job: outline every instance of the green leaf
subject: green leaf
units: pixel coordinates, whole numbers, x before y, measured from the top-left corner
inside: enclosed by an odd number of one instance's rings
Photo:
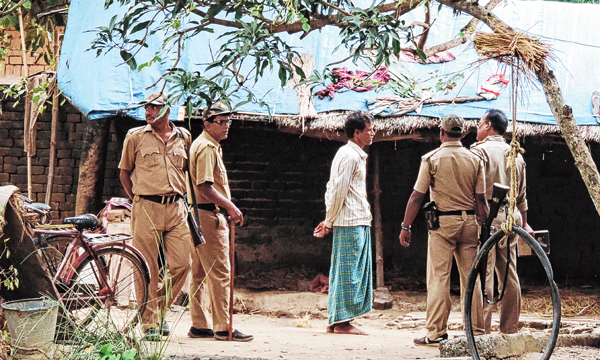
[[[133,27],[132,31],[131,29],[131,34],[138,32],[143,29],[147,28],[151,21],[146,21],[139,23]]]
[[[287,81],[287,76],[285,68],[280,64],[280,66],[278,74],[281,84],[281,87],[284,87]]]
[[[32,100],[33,103],[37,103],[40,102],[40,95],[37,95],[33,97]]]
[[[132,54],[131,54],[127,51],[123,49],[120,52],[120,54],[122,58],[129,66],[132,71],[136,69],[137,68],[137,64]]]
[[[418,47],[416,50],[417,54],[424,63],[428,63],[426,54],[420,49]]]
[[[296,72],[302,79],[306,78],[306,76],[302,68],[294,64],[294,67]]]
[[[307,23],[303,23],[302,27],[303,31],[308,32],[309,32],[311,28],[309,24]]]
[[[27,9],[31,9],[31,2],[29,1],[25,1],[27,2],[23,3],[23,7]]]

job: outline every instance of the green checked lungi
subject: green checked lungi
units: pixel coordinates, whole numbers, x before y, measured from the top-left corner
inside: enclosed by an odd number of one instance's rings
[[[349,321],[371,310],[373,297],[372,284],[371,239],[370,226],[354,226],[350,227],[333,227],[333,244],[329,285],[328,310],[328,321],[330,325]]]

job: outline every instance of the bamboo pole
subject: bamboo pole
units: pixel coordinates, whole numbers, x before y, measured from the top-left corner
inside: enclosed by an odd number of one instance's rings
[[[374,226],[376,269],[376,279],[375,288],[380,288],[384,287],[383,258],[383,238],[381,214],[380,197],[381,190],[380,185],[380,169],[379,164],[380,160],[379,151],[379,146],[372,146],[373,166],[373,196]]]
[[[22,50],[22,59],[23,63],[22,70],[23,68],[22,74],[26,79],[28,76],[28,72],[27,55],[25,41],[24,25],[22,11],[19,6],[18,13],[18,17],[19,21],[21,42]],[[27,155],[27,182],[28,198],[32,199],[32,156],[30,149],[26,149]],[[27,115],[27,109],[30,112],[31,105],[27,98],[29,97],[26,95],[26,117]],[[29,129],[25,129],[25,131],[29,131]]]
[[[51,200],[53,183],[55,174],[56,160],[56,144],[59,109],[59,95],[57,78],[57,74],[55,71],[54,87],[53,91],[52,104],[51,136],[50,142],[49,169],[45,199],[45,203],[49,205]],[[59,56],[59,46],[58,37],[59,35],[58,30],[55,26],[53,34],[53,49],[56,60],[54,64],[58,64]],[[57,71],[57,65],[55,69]]]

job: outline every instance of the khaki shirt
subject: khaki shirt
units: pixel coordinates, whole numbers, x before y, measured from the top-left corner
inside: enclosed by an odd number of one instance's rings
[[[475,210],[475,194],[485,194],[485,182],[483,165],[479,158],[461,145],[460,141],[449,141],[442,144],[438,149],[434,150],[423,156],[418,177],[413,189],[421,193],[426,193],[429,188],[431,199],[435,201],[440,211]]]
[[[231,200],[230,190],[227,175],[222,156],[222,149],[219,143],[204,130],[199,137],[193,141],[190,152],[190,172],[193,184],[196,186],[206,182],[210,182],[217,192],[229,200]],[[212,202],[206,198],[202,192],[195,188],[196,203],[203,204]]]
[[[486,196],[489,201],[492,197],[493,187],[493,183],[499,183],[506,186],[510,186],[511,176],[511,169],[505,167],[508,159],[504,154],[512,148],[506,142],[502,135],[487,136],[483,141],[475,143],[471,147],[471,151],[481,158],[484,164],[486,181]],[[517,198],[517,208],[521,211],[527,211],[528,207],[526,196],[526,184],[525,163],[523,158],[520,153],[516,160]]]
[[[183,195],[186,191],[186,177],[184,171],[188,158],[186,150],[191,142],[191,134],[187,130],[175,127],[173,123],[169,123],[173,131],[166,145],[159,134],[154,131],[150,125],[134,128],[127,133],[123,146],[122,158],[119,164],[119,169],[132,171],[132,191],[134,195],[171,195],[176,194]]]

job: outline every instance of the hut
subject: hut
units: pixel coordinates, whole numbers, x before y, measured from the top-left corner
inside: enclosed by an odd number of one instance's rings
[[[447,113],[457,113],[468,119],[471,129],[488,108],[499,108],[511,114],[509,87],[493,100],[483,100],[476,90],[490,77],[504,71],[496,64],[491,62],[476,64],[478,56],[468,43],[448,51],[438,63],[420,64],[417,59],[392,62],[385,70],[414,95],[411,103],[399,105],[397,92],[389,87],[361,92],[350,90],[329,93],[321,100],[297,86],[280,87],[276,72],[257,81],[253,91],[271,106],[271,115],[254,103],[242,106],[223,146],[234,199],[245,214],[247,225],[238,230],[237,273],[250,284],[271,272],[274,287],[289,287],[297,281],[294,274],[309,275],[328,270],[331,243],[312,238],[312,230],[324,215],[323,197],[331,160],[344,138],[341,130],[345,113],[356,109],[369,110],[379,115],[374,124],[377,140],[369,149],[369,187],[376,216],[375,227],[380,226],[381,259],[385,269],[385,284],[397,288],[411,287],[406,278],[424,278],[426,258],[426,232],[423,219],[418,217],[413,227],[414,245],[407,249],[401,248],[397,239],[405,206],[416,178],[421,155],[438,146],[439,118]],[[71,4],[58,73],[59,86],[73,107],[79,111],[87,130],[80,138],[83,153],[79,163],[78,192],[84,182],[92,184],[98,199],[120,195],[116,166],[123,133],[143,118],[141,109],[135,107],[167,65],[150,67],[141,72],[131,72],[115,52],[97,57],[89,48],[94,35],[90,30],[106,25],[114,15],[124,10],[116,6],[103,10],[104,1],[74,0]],[[549,229],[552,242],[551,259],[558,282],[596,281],[599,274],[595,263],[600,259],[600,250],[594,241],[600,228],[599,218],[542,92],[531,83],[519,87],[523,96],[518,104],[516,133],[526,151],[529,209],[529,220],[533,229]],[[600,54],[592,36],[600,30],[596,20],[600,12],[597,5],[518,1],[494,10],[507,23],[552,44],[558,59],[554,64],[566,103],[571,106],[581,134],[595,157],[599,155],[600,127],[592,114],[591,93],[600,88],[600,63],[581,59],[598,59]],[[297,35],[287,35],[286,42],[299,48],[307,73],[348,56],[343,51],[332,52],[337,45],[337,29],[325,28],[302,39]],[[463,15],[454,16],[449,9],[441,9],[430,35],[429,43],[440,43],[455,37],[471,18]],[[205,44],[218,44],[217,33],[204,38],[200,46],[188,46],[180,65],[193,70],[210,56]],[[541,266],[523,257],[519,268],[523,278],[534,280],[543,277]],[[373,71],[367,61],[355,64],[348,61],[338,66],[356,75],[356,70]],[[571,28],[564,20],[565,16],[587,25]],[[97,212],[98,201],[85,202],[81,206]],[[94,151],[87,151],[94,139],[106,139]],[[186,121],[195,136],[200,132],[199,123]],[[406,23],[423,16],[415,11],[407,15]],[[465,140],[465,145],[476,141],[472,132]],[[428,88],[433,91],[431,97],[424,96]],[[92,152],[101,158],[88,158]],[[175,121],[179,112],[171,111]]]

